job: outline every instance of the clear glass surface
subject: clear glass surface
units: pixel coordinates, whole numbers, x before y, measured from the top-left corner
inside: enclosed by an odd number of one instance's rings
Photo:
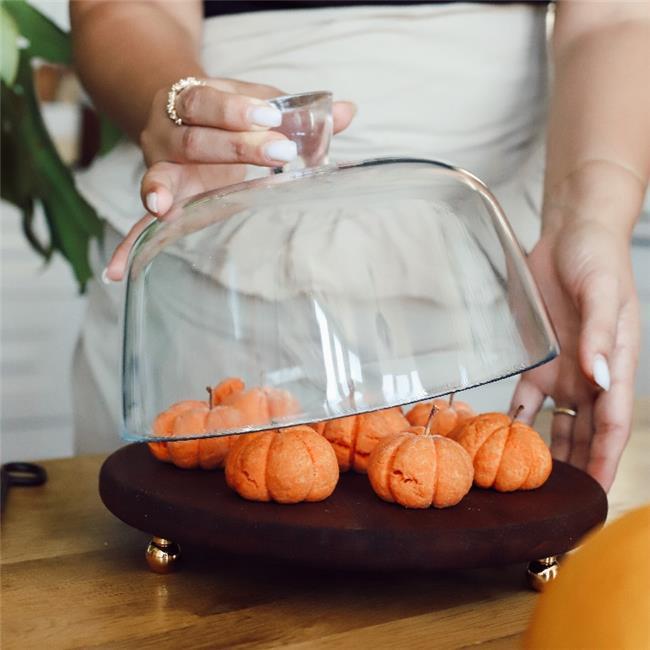
[[[522,252],[503,213],[489,190],[470,173],[430,160],[382,159],[277,174],[199,196],[174,207],[171,221],[152,224],[138,240],[130,261],[124,328],[123,371],[124,438],[131,440],[162,440],[151,432],[156,415],[181,399],[206,399],[205,388],[233,375],[244,380],[248,387],[288,390],[297,402],[288,414],[232,429],[189,432],[186,438],[230,434],[324,420],[441,396],[512,375],[552,359],[558,352],[556,338]]]

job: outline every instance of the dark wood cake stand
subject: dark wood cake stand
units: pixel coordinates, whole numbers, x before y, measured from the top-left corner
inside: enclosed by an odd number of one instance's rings
[[[372,490],[366,475],[343,474],[333,495],[323,502],[283,505],[245,501],[227,488],[222,471],[182,470],[154,459],[144,444],[135,444],[119,449],[104,462],[99,477],[99,492],[106,507],[125,523],[154,536],[146,554],[152,570],[163,572],[169,570],[179,554],[178,544],[188,543],[240,554],[253,554],[306,563],[322,562],[328,566],[367,569],[394,569],[415,568],[435,570],[469,568],[529,562],[529,576],[537,589],[557,574],[556,557],[574,548],[584,534],[606,520],[607,498],[599,484],[581,471],[557,460],[548,482],[537,490],[507,494],[473,488],[458,506],[445,509],[411,510],[381,501]]]

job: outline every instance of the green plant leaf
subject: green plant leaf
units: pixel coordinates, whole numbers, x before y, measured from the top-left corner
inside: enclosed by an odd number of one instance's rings
[[[50,137],[42,118],[35,91],[31,61],[35,56],[51,63],[67,65],[72,62],[70,37],[40,12],[22,0],[1,0],[2,24],[1,126],[1,164],[0,195],[21,210],[23,231],[32,248],[47,260],[55,252],[62,254],[69,263],[82,291],[92,274],[88,255],[90,240],[102,237],[102,222],[94,209],[77,190],[72,173],[61,159]],[[104,117],[100,116],[100,155],[109,151],[120,138],[120,131]],[[49,241],[41,241],[33,226],[35,205],[42,204],[48,228]],[[16,41],[22,35],[28,42],[27,48],[19,48]]]
[[[18,29],[15,22],[9,13],[5,9],[4,3],[0,8],[0,76],[5,83],[9,86],[13,84],[18,66],[19,52],[17,40],[18,38]]]
[[[23,211],[23,227],[28,240],[34,249],[47,259],[54,250],[60,252],[69,262],[82,291],[92,274],[88,256],[88,249],[91,238],[101,237],[102,223],[95,211],[77,191],[71,171],[61,160],[42,120],[33,83],[31,66],[27,55],[22,51],[20,56],[16,82],[12,90],[2,83],[2,151],[5,162],[2,166],[1,195]],[[35,201],[43,205],[49,232],[50,243],[42,243],[32,229],[33,210]]]
[[[70,64],[72,60],[71,44],[68,34],[62,30],[48,18],[26,2],[22,0],[11,0],[1,3],[14,20],[18,28],[19,33],[30,42],[26,50],[29,57],[39,57],[51,63]]]
[[[2,115],[0,145],[0,156],[3,163],[0,167],[0,191],[2,198],[21,209],[25,209],[32,198],[34,180],[30,163],[30,156],[25,154],[23,145],[18,138],[17,130],[27,110],[21,84],[9,89],[2,80],[0,110]]]
[[[28,242],[34,250],[46,260],[49,260],[53,251],[51,244],[45,244],[40,241],[35,232],[33,227],[34,213],[34,205],[31,201],[29,205],[24,210],[23,208],[22,229],[24,234]]]

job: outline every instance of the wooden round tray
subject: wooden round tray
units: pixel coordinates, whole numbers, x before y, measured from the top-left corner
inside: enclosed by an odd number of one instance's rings
[[[557,460],[548,482],[537,490],[507,494],[473,488],[459,505],[446,509],[410,510],[381,501],[372,490],[366,475],[343,474],[333,495],[323,502],[283,505],[245,501],[227,488],[222,471],[182,470],[155,460],[144,444],[135,444],[119,449],[104,462],[99,479],[100,495],[107,509],[130,526],[177,543],[210,547],[225,551],[341,567],[373,569],[421,568],[432,569],[472,568],[523,562],[560,554],[572,549],[586,532],[605,521],[608,499],[598,483],[581,471]]]

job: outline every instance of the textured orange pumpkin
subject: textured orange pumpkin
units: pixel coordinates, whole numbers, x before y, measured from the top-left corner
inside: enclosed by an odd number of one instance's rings
[[[234,441],[234,436],[223,436],[221,437],[209,437],[175,442],[171,441],[167,442],[167,446],[171,460],[177,467],[188,469],[212,469],[224,467],[225,460]],[[233,407],[219,406],[209,409],[206,405],[185,411],[175,418],[172,432],[173,436],[193,435],[221,429],[231,429],[241,426],[241,414]]]
[[[373,489],[380,498],[389,502],[395,502],[407,508],[443,508],[455,505],[472,489],[473,471],[470,457],[460,445],[447,437],[424,434],[424,427],[415,427],[411,430],[389,436],[380,441],[371,454],[368,465],[368,476]]]
[[[256,501],[273,501],[286,504],[304,501],[322,501],[331,495],[338,481],[339,471],[334,451],[327,441],[309,426],[297,426],[291,428],[241,435],[227,457],[225,473],[227,484],[243,498]]]
[[[256,426],[267,424],[274,420],[300,412],[300,405],[293,395],[285,390],[268,387],[261,388],[257,387],[246,390],[244,382],[237,378],[227,378],[211,390],[213,405],[231,406],[239,411],[242,417],[242,424]]]
[[[418,403],[406,413],[406,417],[411,426],[425,426],[431,414],[432,407],[436,406],[436,410],[431,419],[430,434],[454,437],[467,421],[476,415],[468,404],[461,401],[436,399],[431,402]]]
[[[152,428],[154,435],[162,437],[167,437],[172,435],[173,428],[175,419],[184,412],[196,408],[206,406],[206,402],[195,400],[184,400],[174,404],[164,411],[159,414],[154,421]],[[153,455],[159,460],[165,462],[172,462],[166,442],[151,442],[148,446]]]
[[[246,391],[244,382],[237,378],[228,378],[213,388],[208,388],[209,401],[188,400],[176,403],[158,415],[153,425],[155,435],[171,437],[207,433],[221,429],[232,429],[248,425],[264,425],[275,419],[296,413],[300,410],[298,402],[288,391],[272,388],[254,388]],[[232,435],[195,440],[148,443],[152,454],[159,460],[172,463],[181,468],[190,469],[196,468],[211,469],[224,466],[226,457],[235,441]]]
[[[406,430],[409,424],[399,408],[391,408],[360,415],[340,418],[326,422],[321,434],[331,443],[336,455],[340,470],[344,472],[352,468],[358,472],[363,473],[367,472],[368,458],[379,441],[387,436]]]
[[[505,492],[538,488],[546,482],[552,470],[552,460],[550,451],[538,433],[529,426],[500,413],[486,413],[477,416],[466,424],[455,438],[469,453],[474,467],[474,483],[481,488],[491,488]]]

